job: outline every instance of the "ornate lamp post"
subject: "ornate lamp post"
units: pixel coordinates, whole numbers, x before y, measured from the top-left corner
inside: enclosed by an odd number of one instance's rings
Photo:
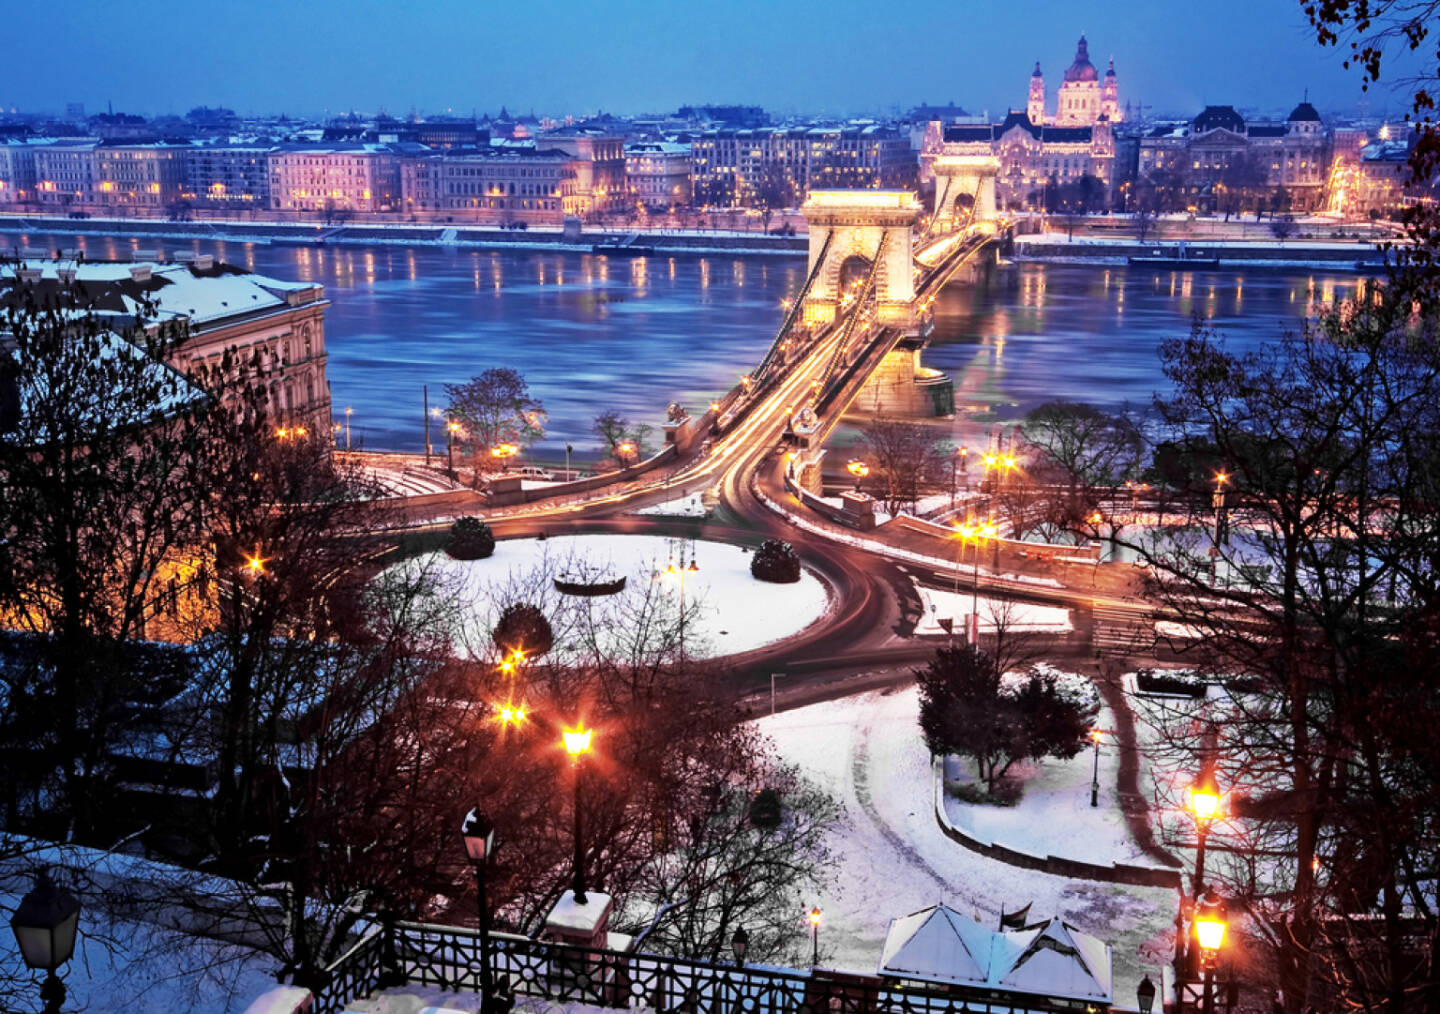
[[[863,461],[853,460],[846,464],[847,471],[855,478],[855,490],[857,493],[861,491],[862,480],[869,474],[870,469]]]
[[[477,806],[468,813],[463,822],[461,831],[467,853],[475,869],[481,943],[481,965],[480,974],[482,1014],[488,1014],[492,1011],[494,994],[490,930],[490,915],[487,896],[486,874],[494,849],[495,826],[486,814]]]
[[[455,475],[453,452],[454,440],[460,428],[459,423],[452,420],[447,423],[447,458],[449,475],[453,479]]]
[[[347,452],[351,450],[351,416],[353,413],[353,407],[347,407],[345,410],[345,428],[346,448]]]
[[[563,729],[564,748],[572,760],[574,792],[574,848],[572,889],[575,903],[582,905],[586,903],[586,889],[584,867],[584,852],[582,834],[581,795],[581,777],[583,757],[590,751],[593,737],[593,729],[583,729],[583,723],[577,723],[576,729]]]
[[[1196,822],[1197,838],[1196,863],[1192,888],[1197,900],[1204,888],[1204,869],[1207,841],[1212,821],[1219,809],[1220,797],[1212,771],[1207,768],[1191,789],[1190,798],[1190,806]]]
[[[748,934],[742,926],[737,928],[732,936],[730,943],[736,962],[737,967],[743,967],[745,957],[748,947]]]
[[[680,596],[679,607],[679,643],[680,661],[683,668],[685,661],[685,580],[687,572],[692,574],[698,572],[698,565],[693,555],[688,566],[677,566],[672,560],[664,571],[664,575],[672,577],[678,575]]]
[[[1202,967],[1204,971],[1203,1002],[1203,1014],[1214,1014],[1214,976],[1219,950],[1223,944],[1227,928],[1227,906],[1214,890],[1210,888],[1198,903],[1194,920],[1194,931],[1200,947]]]
[[[1155,985],[1147,974],[1137,987],[1137,1001],[1139,1014],[1151,1014],[1156,996],[1157,990]]]
[[[1094,760],[1092,776],[1092,783],[1091,804],[1092,808],[1098,807],[1098,793],[1099,789],[1098,774],[1098,762],[1100,741],[1102,736],[1102,732],[1099,728],[1091,730],[1090,735],[1094,749]]]
[[[813,907],[808,913],[808,918],[811,926],[812,940],[812,967],[818,966],[818,933],[821,921],[821,912],[818,905]]]
[[[47,975],[40,992],[45,1014],[59,1014],[66,995],[64,984],[56,974],[56,969],[70,960],[73,953],[81,904],[77,898],[54,883],[46,870],[41,869],[37,877],[35,887],[23,897],[12,918],[11,925],[26,965],[33,969],[44,969]]]

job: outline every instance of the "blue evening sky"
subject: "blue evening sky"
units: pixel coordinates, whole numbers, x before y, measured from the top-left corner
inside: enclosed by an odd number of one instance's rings
[[[1142,102],[1156,111],[1192,115],[1205,103],[1226,103],[1266,112],[1287,112],[1306,90],[1322,112],[1357,113],[1358,74],[1342,69],[1335,50],[1319,50],[1296,0],[1210,0],[1188,3],[1151,0],[1086,4],[1065,0],[952,0],[791,2],[787,0],[583,0],[244,0],[174,5],[140,5],[82,0],[68,3],[22,3],[7,10],[0,108],[63,111],[66,102],[140,113],[181,113],[198,104],[226,105],[242,112],[334,113],[345,109],[431,112],[526,111],[544,114],[668,111],[683,103],[754,103],[779,112],[867,114],[951,101],[993,116],[1024,103],[1029,72],[1039,58],[1052,94],[1083,30],[1099,70],[1114,55],[1122,101]],[[1371,114],[1404,112],[1402,97],[1384,90],[1368,97]]]

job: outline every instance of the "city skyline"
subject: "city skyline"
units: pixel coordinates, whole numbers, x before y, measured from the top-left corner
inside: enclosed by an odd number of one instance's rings
[[[447,1],[413,12],[374,2],[309,4],[300,20],[319,23],[320,33],[297,31],[293,11],[267,1],[246,8],[247,17],[195,43],[193,22],[105,23],[105,31],[75,28],[74,12],[30,8],[14,15],[15,36],[40,41],[14,56],[9,86],[0,91],[0,108],[62,113],[67,103],[148,115],[181,114],[195,105],[227,106],[245,114],[335,115],[346,110],[439,113],[535,112],[540,115],[641,114],[708,102],[755,104],[782,115],[885,115],[923,103],[957,103],[973,114],[998,118],[1024,103],[1029,73],[1038,59],[1053,93],[1083,31],[1097,66],[1115,59],[1122,100],[1158,114],[1191,115],[1210,103],[1282,113],[1305,95],[1320,108],[1342,115],[1399,116],[1407,104],[1386,90],[1361,93],[1358,74],[1343,67],[1339,51],[1318,49],[1298,4],[1255,8],[1230,0],[1200,8],[1077,9],[1057,2],[1029,3],[1023,15],[993,7],[959,14],[952,5],[924,3],[909,20],[875,21],[865,4],[842,0],[819,17],[790,4],[773,10],[749,1],[732,5],[729,26],[707,24],[707,12],[644,2],[624,4],[608,24],[575,17],[572,3],[546,3],[480,13],[468,4]],[[78,23],[100,24],[101,7],[82,3]],[[135,53],[164,52],[160,61],[137,61]],[[871,60],[874,74],[855,73],[856,62]]]

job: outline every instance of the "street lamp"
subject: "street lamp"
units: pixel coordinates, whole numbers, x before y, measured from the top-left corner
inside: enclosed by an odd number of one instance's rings
[[[737,928],[732,936],[730,943],[736,962],[737,967],[743,967],[745,957],[748,947],[748,934],[742,926]]]
[[[616,453],[622,468],[627,466],[627,462],[630,457],[635,454],[635,446],[633,442],[629,441],[624,441],[616,446]]]
[[[453,458],[453,449],[455,437],[459,431],[460,427],[459,423],[452,420],[447,423],[447,453],[448,471],[451,478],[455,478],[455,470]]]
[[[972,557],[972,609],[967,626],[967,643],[973,645],[978,644],[978,558],[981,545],[986,539],[994,537],[999,529],[992,523],[974,524],[968,522],[957,526],[956,530],[961,537],[962,549],[966,542],[973,542],[975,548]],[[959,573],[959,566],[957,560],[956,581],[958,587]]]
[[[855,460],[851,460],[846,464],[846,469],[851,475],[855,477],[855,491],[860,493],[862,480],[869,474],[870,468],[863,461]]]
[[[490,917],[486,887],[486,873],[494,848],[495,826],[486,814],[477,806],[468,813],[463,822],[461,832],[468,855],[475,869],[481,943],[481,965],[480,974],[482,1014],[489,1014],[492,1008],[494,994],[490,934]]]
[[[664,572],[665,576],[673,577],[678,575],[680,596],[679,605],[679,644],[680,660],[683,668],[685,660],[685,609],[686,605],[685,588],[685,580],[687,572],[693,574],[699,571],[698,565],[693,555],[688,566],[677,566],[672,560]]]
[[[11,925],[25,964],[32,969],[44,969],[47,975],[40,992],[45,1014],[59,1014],[66,995],[64,984],[54,971],[72,958],[78,926],[78,920],[81,904],[77,898],[54,883],[47,870],[42,869],[37,876],[35,887],[23,897],[12,918]]]
[[[584,729],[581,722],[575,728],[562,730],[564,746],[572,761],[574,792],[574,849],[572,889],[575,903],[583,905],[587,902],[584,868],[584,853],[582,840],[581,789],[582,758],[591,750],[593,729]]]
[[[351,448],[351,416],[353,412],[352,406],[345,409],[345,425],[346,447],[347,453]]]
[[[1219,809],[1220,797],[1212,771],[1207,768],[1192,788],[1190,794],[1190,807],[1196,821],[1197,833],[1196,863],[1192,887],[1197,900],[1204,888],[1204,869],[1207,840],[1212,821]]]
[[[510,459],[520,452],[518,445],[508,442],[504,442],[491,447],[490,452],[491,456],[501,461],[503,471],[508,471],[508,464]]]
[[[962,446],[957,449],[956,455],[952,460],[951,509],[953,513],[955,507],[957,480],[956,472],[958,467],[958,471],[966,475],[968,491],[968,446]]]
[[[818,935],[821,919],[821,911],[817,905],[813,907],[808,913],[808,918],[811,926],[812,938],[812,967],[818,966]]]
[[[1137,987],[1137,1001],[1139,1014],[1151,1014],[1157,991],[1156,986],[1147,974]]]
[[[1203,1001],[1203,1014],[1214,1014],[1214,976],[1217,963],[1218,952],[1225,939],[1227,927],[1227,906],[1213,889],[1208,889],[1197,905],[1194,920],[1194,928],[1201,952],[1202,966],[1204,970]]]
[[[1098,774],[1098,762],[1100,742],[1102,737],[1102,730],[1097,728],[1090,731],[1090,735],[1094,749],[1094,760],[1092,778],[1091,807],[1098,807],[1098,793],[1099,789]]]

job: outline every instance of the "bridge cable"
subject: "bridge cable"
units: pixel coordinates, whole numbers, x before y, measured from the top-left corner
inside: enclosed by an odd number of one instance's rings
[[[890,235],[886,231],[882,236],[864,283],[855,301],[853,310],[846,319],[824,373],[816,390],[815,400],[818,405],[825,390],[831,380],[842,357],[847,350],[857,323],[867,299],[872,295],[885,248]],[[843,301],[843,292],[839,296]]]
[[[825,259],[835,233],[833,227],[826,235],[810,274],[789,310],[776,337],[754,372],[753,376],[756,383],[762,382],[767,370],[770,368],[786,337],[802,310],[803,304],[825,264]]]

